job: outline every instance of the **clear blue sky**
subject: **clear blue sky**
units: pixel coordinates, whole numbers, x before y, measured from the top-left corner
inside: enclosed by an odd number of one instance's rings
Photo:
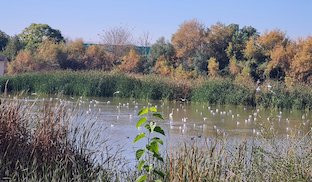
[[[137,36],[147,31],[151,34],[153,42],[162,35],[169,39],[183,21],[189,19],[196,18],[208,26],[217,22],[227,23],[236,23],[242,26],[247,25],[252,25],[261,32],[271,29],[279,28],[287,33],[292,38],[301,37],[312,35],[312,0],[216,0],[212,1],[208,0],[48,0],[5,0],[1,2],[0,29],[10,35],[18,34],[26,27],[32,23],[45,23],[61,31],[65,37],[72,39],[81,38],[88,42],[97,42],[100,40],[98,35],[104,29],[115,26],[129,26]]]

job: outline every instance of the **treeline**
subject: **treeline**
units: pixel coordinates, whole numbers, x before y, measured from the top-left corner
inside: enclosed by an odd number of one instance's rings
[[[285,82],[287,86],[292,86],[295,82],[312,83],[312,37],[295,40],[290,39],[283,31],[279,30],[268,31],[261,34],[254,28],[250,26],[240,27],[236,24],[227,25],[218,23],[208,27],[196,20],[184,21],[172,36],[171,41],[167,41],[163,38],[158,39],[155,43],[150,46],[148,35],[143,36],[140,40],[141,47],[135,46],[131,33],[127,28],[119,27],[106,30],[100,36],[102,43],[95,45],[87,45],[81,40],[69,41],[64,39],[61,32],[43,24],[32,24],[16,36],[11,37],[0,31],[0,54],[5,55],[10,61],[8,68],[8,74],[36,71],[44,71],[64,69],[79,70],[117,70],[122,72],[147,74],[151,73],[178,78],[219,77],[229,77],[242,84],[252,84],[258,80],[262,81],[270,79]]]

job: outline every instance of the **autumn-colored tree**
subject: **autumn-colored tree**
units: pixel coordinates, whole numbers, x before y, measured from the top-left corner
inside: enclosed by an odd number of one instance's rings
[[[293,59],[296,53],[296,45],[293,43],[288,43],[286,46],[280,45],[275,46],[270,52],[270,60],[268,63],[265,71],[266,75],[270,77],[270,78],[283,79],[289,72],[291,62]]]
[[[110,56],[105,50],[103,47],[96,45],[92,45],[88,47],[86,51],[86,57],[84,63],[88,69],[96,69],[107,70],[111,70],[113,66],[113,62],[111,57]]]
[[[266,54],[269,54],[270,51],[274,49],[274,47],[278,46],[279,45],[285,46],[287,44],[288,40],[285,33],[279,30],[271,30],[273,31],[266,32],[261,35],[258,39],[258,41],[261,46],[264,50]]]
[[[218,63],[216,58],[212,57],[208,60],[208,75],[212,77],[217,77],[218,75],[219,67],[219,63]]]
[[[41,70],[52,70],[60,68],[59,63],[65,60],[66,58],[66,56],[62,48],[63,48],[63,44],[58,43],[51,40],[44,40],[39,46],[35,52],[35,58],[37,63],[39,67],[38,69]]]
[[[193,71],[186,71],[183,67],[182,65],[179,65],[174,71],[172,75],[174,76],[174,78],[179,80],[182,79],[192,79],[197,78],[198,75],[197,74],[195,70]]]
[[[8,74],[14,74],[18,73],[29,72],[38,70],[38,65],[35,60],[31,52],[27,50],[22,50],[24,51],[20,51],[16,57],[15,60],[11,61],[8,65]]]
[[[127,55],[123,57],[123,61],[122,62],[120,66],[119,64],[119,68],[121,71],[128,72],[137,72],[138,64],[139,66],[140,57],[134,49],[131,49]]]
[[[254,60],[258,62],[262,62],[264,61],[260,59],[264,59],[264,55],[263,50],[258,42],[256,37],[250,37],[250,38],[247,42],[244,51],[244,55],[247,60]]]
[[[66,44],[65,49],[67,55],[67,59],[60,62],[60,67],[64,69],[71,69],[75,70],[84,69],[85,67],[84,61],[85,57],[86,48],[82,39],[77,39],[77,40],[69,42]]]
[[[205,30],[204,25],[199,22],[198,20],[194,19],[192,20],[186,21],[180,25],[179,29],[177,31],[172,37],[172,42],[174,47],[176,51],[176,54],[178,58],[184,58],[191,57],[195,54],[196,50],[200,49],[203,46],[204,42]]]
[[[292,77],[300,81],[307,82],[308,82],[312,81],[312,38],[311,36],[303,40],[301,40],[298,44],[298,50],[291,64],[291,73]]]
[[[232,75],[235,76],[239,74],[241,70],[239,66],[238,67],[237,59],[234,57],[233,56],[230,60],[229,66],[229,70]]]
[[[244,66],[244,67],[241,72],[235,79],[235,82],[238,84],[243,85],[248,87],[252,87],[254,86],[254,82],[252,78],[251,77],[250,73],[251,71],[249,67],[248,66]]]
[[[162,56],[158,58],[155,65],[154,70],[154,72],[161,75],[168,76],[171,74],[171,70],[173,70],[169,67],[171,66],[168,66],[168,63],[164,56]]]

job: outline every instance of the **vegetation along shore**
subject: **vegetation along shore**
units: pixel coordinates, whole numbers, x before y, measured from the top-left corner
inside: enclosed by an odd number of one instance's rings
[[[226,104],[252,106],[260,106],[268,108],[305,109],[312,109],[312,97],[311,86],[299,84],[288,87],[285,83],[276,81],[267,82],[257,85],[256,83],[247,85],[238,83],[230,79],[219,78],[207,79],[202,78],[181,80],[173,77],[164,77],[157,75],[147,75],[127,74],[115,72],[89,71],[58,71],[52,72],[27,73],[9,76],[0,77],[1,92],[13,93],[26,92],[29,94],[62,94],[70,96],[85,96],[108,97],[134,98],[141,99],[166,100],[205,102],[211,104]]]

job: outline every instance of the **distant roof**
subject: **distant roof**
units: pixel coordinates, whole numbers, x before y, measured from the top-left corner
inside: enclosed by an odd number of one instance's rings
[[[0,61],[8,61],[7,57],[6,57],[2,55],[0,55]]]

